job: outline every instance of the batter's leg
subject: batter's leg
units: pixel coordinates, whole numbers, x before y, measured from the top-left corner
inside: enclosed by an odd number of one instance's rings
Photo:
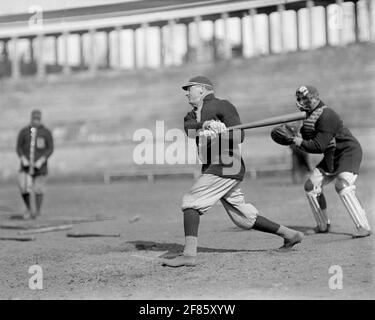
[[[290,249],[296,244],[301,242],[303,238],[303,234],[300,232],[278,224],[260,215],[257,209],[251,204],[246,202],[243,194],[239,186],[237,185],[224,196],[221,201],[228,214],[234,223],[244,229],[252,229],[281,236],[284,240],[284,245],[280,248],[285,249]]]
[[[196,263],[198,236],[198,232],[200,217],[203,214],[208,210],[228,192],[237,181],[233,179],[222,178],[211,174],[203,174],[196,182],[188,193],[183,197],[182,206],[184,224],[185,244],[183,254],[173,259],[162,259],[162,265],[171,267],[190,266],[194,266]]]
[[[338,175],[335,186],[336,191],[348,212],[355,225],[357,229],[357,233],[353,235],[354,238],[365,237],[371,235],[371,229],[368,221],[366,215],[366,213],[357,197],[355,192],[356,188],[354,184],[358,175],[348,172],[343,172]]]

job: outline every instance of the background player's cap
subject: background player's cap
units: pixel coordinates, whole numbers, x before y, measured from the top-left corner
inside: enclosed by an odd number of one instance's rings
[[[212,88],[213,86],[212,82],[206,77],[204,76],[196,76],[192,78],[183,86],[182,87],[183,90],[187,90],[190,86],[197,85],[204,85]]]
[[[31,114],[31,118],[36,119],[34,118],[41,119],[42,114],[40,110],[36,109],[33,109],[35,110],[32,110]]]

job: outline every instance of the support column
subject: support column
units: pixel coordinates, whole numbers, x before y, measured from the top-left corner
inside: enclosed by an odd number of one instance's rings
[[[271,14],[267,15],[268,23],[268,42],[269,54],[273,54],[272,43],[272,36],[271,19],[271,15],[269,15]]]
[[[308,0],[307,2],[308,14],[309,18],[308,19],[308,25],[309,43],[309,49],[312,49],[314,46],[314,42],[313,23],[313,11],[314,3],[312,0]]]
[[[107,69],[109,69],[111,66],[111,49],[110,32],[108,31],[104,34],[106,34],[106,59],[105,64]]]
[[[177,64],[176,59],[176,54],[175,35],[175,27],[176,23],[175,20],[169,20],[168,22],[169,40],[170,40],[168,45],[170,54],[171,56],[171,65],[175,65]]]
[[[359,42],[360,41],[359,32],[359,25],[358,8],[358,1],[356,0],[353,2],[354,8],[353,12],[354,20],[354,30],[355,42]]]
[[[339,37],[338,44],[339,46],[343,45],[343,30],[344,18],[344,14],[342,4],[343,1],[341,0],[336,0],[336,4],[339,6],[338,9],[338,14],[339,16],[337,18],[337,25],[336,27],[338,31],[338,39]]]
[[[95,74],[97,71],[98,65],[97,65],[96,46],[96,31],[95,29],[91,29],[89,30],[90,40],[90,60],[89,69],[92,74]]]
[[[38,34],[36,39],[37,49],[37,75],[39,78],[43,78],[44,77],[46,72],[44,62],[43,56],[44,50],[44,35],[42,34]]]
[[[223,19],[224,31],[224,58],[226,59],[230,59],[232,56],[232,49],[229,37],[228,26],[228,22],[229,14],[227,13],[223,13],[221,16],[222,21]]]
[[[285,5],[281,4],[280,4],[276,7],[278,8],[279,18],[279,33],[280,41],[281,53],[285,52],[285,48],[284,33],[284,17]]]
[[[63,36],[64,57],[63,68],[63,73],[67,75],[68,74],[70,74],[69,58],[69,40],[68,42],[69,37],[69,33],[68,31],[64,31],[62,36]]]
[[[375,36],[373,20],[373,15],[374,1],[372,0],[367,0],[367,5],[368,23],[369,37],[369,41],[373,41],[375,40]]]
[[[9,57],[8,48],[8,44],[9,40],[5,40],[3,41],[2,54],[5,59],[8,59]]]
[[[299,13],[298,9],[294,12],[296,12],[296,47],[297,51],[300,51],[301,49],[300,36],[300,32],[299,21],[300,21],[299,17]]]
[[[83,34],[81,33],[78,34],[79,38],[79,48],[80,62],[80,66],[82,69],[85,65],[84,47],[83,42]],[[90,40],[91,42],[91,39]],[[90,53],[91,55],[91,52]]]
[[[330,31],[329,18],[328,9],[328,5],[324,7],[325,17],[325,22],[324,20],[325,26],[325,45],[328,46],[330,45]]]
[[[34,53],[34,38],[32,37],[30,38],[29,39],[29,48],[30,58],[30,62],[33,63],[35,58]]]
[[[143,67],[146,68],[148,67],[148,27],[149,27],[148,23],[143,23],[141,26],[142,31],[143,35],[143,53],[144,51],[143,58]]]
[[[20,74],[20,67],[18,57],[18,37],[15,36],[11,38],[12,51],[11,60],[11,77],[16,80],[19,78]]]
[[[216,20],[213,20],[212,23],[213,31],[212,42],[212,46],[213,52],[212,50],[213,60],[216,61],[217,61],[219,57],[218,56],[217,44],[216,27]]]
[[[164,38],[163,27],[161,26],[159,27],[160,45],[160,67],[164,67],[165,65],[165,53]]]
[[[56,35],[54,38],[54,55],[55,65],[58,65],[59,63],[59,58],[58,41],[58,37],[60,36]]]
[[[245,36],[245,17],[248,15],[245,13],[243,13],[241,18],[240,19],[240,35],[241,53],[242,57],[246,57],[245,46],[244,42]]]
[[[197,62],[202,62],[203,60],[203,46],[200,31],[200,25],[202,20],[200,16],[197,16],[193,18],[196,26],[196,36],[197,40],[196,53],[196,58]]]
[[[249,12],[251,20],[251,39],[253,51],[253,55],[255,56],[257,55],[256,32],[256,28],[255,17],[257,13],[257,11],[255,8],[251,8]]]
[[[191,62],[191,54],[190,31],[190,24],[188,23],[186,23],[185,27],[186,27],[185,31],[186,43],[186,62]]]
[[[137,51],[137,44],[136,29],[133,29],[133,65],[134,69],[137,69],[139,64],[138,62]]]
[[[122,27],[120,26],[116,26],[115,29],[115,35],[117,48],[116,55],[116,65],[117,69],[121,69],[122,63]]]

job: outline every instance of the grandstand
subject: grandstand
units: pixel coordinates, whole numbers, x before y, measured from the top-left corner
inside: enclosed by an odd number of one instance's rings
[[[100,69],[119,69],[128,68],[130,59],[130,68],[141,68],[153,66],[180,65],[189,61],[200,62],[209,59],[231,59],[234,55],[255,56],[264,53],[268,54],[314,48],[326,45],[337,45],[374,39],[374,27],[372,23],[374,12],[373,0],[350,1],[274,0],[261,1],[257,0],[197,0],[186,2],[179,0],[147,0],[44,12],[42,7],[30,13],[10,15],[0,17],[0,41],[2,54],[0,74],[16,79],[24,75],[35,75],[42,77],[49,73],[63,73],[68,74],[75,71],[88,71],[93,75]],[[211,30],[208,38],[202,35],[207,28]],[[236,33],[239,40],[233,40],[233,28],[237,29]]]
[[[110,63],[105,71],[81,54],[85,67],[77,68],[57,58],[55,67],[64,73],[48,74],[48,68],[35,51],[35,77],[23,77],[17,61],[8,56],[11,67],[1,80],[0,121],[0,147],[3,151],[0,161],[0,178],[12,179],[18,166],[14,148],[16,136],[19,129],[27,123],[31,108],[38,107],[44,111],[46,124],[52,128],[57,147],[51,165],[51,176],[103,175],[107,171],[120,171],[134,166],[132,155],[135,144],[132,140],[134,132],[141,128],[155,129],[155,121],[164,121],[167,129],[182,128],[182,118],[189,109],[180,85],[193,75],[204,74],[210,77],[216,85],[217,96],[230,100],[237,106],[243,122],[295,111],[293,93],[299,84],[308,82],[318,87],[325,102],[338,110],[346,122],[364,142],[366,150],[365,165],[371,166],[375,158],[374,151],[367,146],[372,144],[375,95],[375,46],[373,42],[371,19],[367,19],[365,24],[360,24],[363,11],[354,18],[354,35],[353,42],[334,47],[331,42],[333,34],[326,31],[323,46],[314,50],[301,50],[298,36],[295,50],[282,50],[273,55],[274,41],[267,39],[268,49],[261,54],[248,55],[240,45],[240,55],[230,43],[230,39],[223,34],[224,47],[228,49],[221,59],[199,59],[166,68],[132,68],[125,70]],[[0,16],[0,37],[3,42],[3,48],[13,48],[19,39],[31,41],[34,46],[38,36],[55,36],[62,40],[67,31],[66,26],[61,30],[61,19],[70,26],[69,35],[87,36],[87,32],[115,32],[120,25],[122,30],[129,28],[133,31],[152,26],[171,26],[171,22],[185,25],[226,18],[248,18],[255,14],[262,15],[280,14],[283,10],[301,12],[306,6],[311,9],[315,4],[328,10],[328,5],[334,6],[334,1],[191,1],[188,6],[182,1],[141,1],[95,7],[45,12],[44,34],[21,26],[30,16],[23,14]],[[274,144],[270,141],[267,128],[248,131],[243,151],[250,172],[275,167],[289,168],[289,150]],[[372,15],[372,1],[360,1],[351,9],[367,7]],[[199,47],[199,42],[195,42],[196,52],[203,51]],[[177,15],[171,20],[165,19],[171,15]],[[311,43],[311,29],[307,37]],[[112,56],[114,47],[108,47]],[[369,26],[366,34],[363,25]],[[150,20],[158,18],[159,24]],[[278,35],[287,39],[288,34]],[[335,5],[342,5],[342,1],[337,1]],[[195,12],[201,12],[196,20]]]
[[[363,43],[340,48],[324,48],[312,51],[246,59],[238,58],[229,62],[215,63],[205,63],[193,66],[149,71],[133,71],[125,73],[108,72],[94,78],[76,77],[57,77],[46,82],[35,82],[30,79],[15,83],[11,82],[3,82],[1,105],[2,115],[0,119],[1,147],[6,155],[2,160],[7,162],[2,164],[3,175],[12,174],[15,160],[14,148],[16,131],[28,121],[29,112],[32,107],[37,106],[44,110],[47,124],[52,127],[58,148],[51,165],[56,173],[94,172],[98,173],[110,169],[120,170],[132,164],[132,150],[135,144],[131,141],[134,131],[140,128],[155,130],[155,121],[164,120],[167,128],[182,128],[182,118],[189,109],[179,85],[192,75],[200,73],[210,76],[217,85],[217,95],[231,100],[238,108],[244,122],[295,111],[293,93],[299,83],[307,81],[318,86],[326,103],[338,110],[348,125],[356,130],[372,129],[375,109],[375,63],[373,57],[375,53],[375,45],[371,43]],[[268,136],[268,129],[256,129],[248,132],[248,138],[244,152],[250,162],[256,166],[262,163],[270,164],[277,159],[284,162],[288,157],[288,150],[272,144]],[[261,148],[264,141],[268,148]],[[370,153],[366,157],[370,163]],[[257,149],[256,154],[251,151]]]

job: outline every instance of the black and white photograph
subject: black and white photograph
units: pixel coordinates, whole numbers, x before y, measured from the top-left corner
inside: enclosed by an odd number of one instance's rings
[[[281,300],[373,300],[375,296],[375,86],[375,0],[84,0],[13,0],[0,3],[0,300],[139,300],[133,307],[134,319],[228,317],[239,316],[240,301]]]

